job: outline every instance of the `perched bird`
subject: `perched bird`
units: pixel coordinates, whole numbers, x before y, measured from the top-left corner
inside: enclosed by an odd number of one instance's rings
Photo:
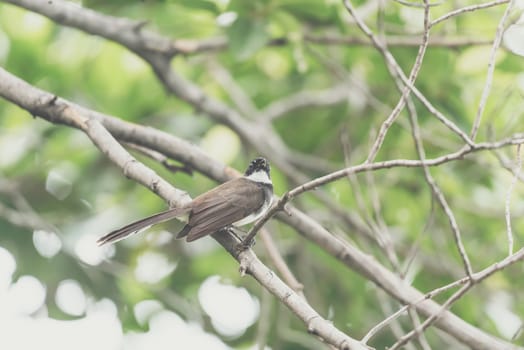
[[[265,158],[255,158],[249,165],[243,176],[226,182],[200,195],[184,206],[167,210],[137,221],[104,235],[97,241],[98,245],[116,242],[156,224],[175,218],[181,218],[187,216],[188,220],[186,226],[177,234],[176,239],[186,237],[186,241],[190,242],[230,226],[242,226],[254,222],[266,212],[271,205],[273,197],[273,187],[270,175],[270,164]]]

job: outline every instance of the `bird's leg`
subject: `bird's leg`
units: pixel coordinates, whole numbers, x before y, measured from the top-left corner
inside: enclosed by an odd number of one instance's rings
[[[256,243],[255,237],[248,240],[246,239],[247,235],[242,240],[240,244],[241,244],[244,249],[249,249],[253,247]]]
[[[226,231],[235,237],[238,241],[242,242],[243,240],[241,236],[236,232],[237,230],[243,232],[241,233],[246,233],[233,226],[229,226],[225,228]]]
[[[230,233],[240,241],[238,245],[237,244],[237,249],[243,250],[251,248],[255,245],[256,242],[254,238],[250,240],[248,243],[245,239],[246,235],[247,237],[247,232],[240,229],[240,228],[232,226],[228,226],[227,231]]]

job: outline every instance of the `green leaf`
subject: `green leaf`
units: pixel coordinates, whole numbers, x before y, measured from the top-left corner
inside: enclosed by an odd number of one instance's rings
[[[227,33],[230,43],[230,51],[237,60],[245,60],[249,58],[257,51],[266,45],[269,39],[269,36],[266,29],[266,22],[262,20],[249,20],[246,18],[240,18],[234,22],[232,26],[228,28]]]
[[[219,11],[216,4],[212,1],[200,0],[179,0],[175,2],[173,1],[170,2],[178,3],[188,8],[202,10],[206,10],[210,11],[214,13],[218,13]]]

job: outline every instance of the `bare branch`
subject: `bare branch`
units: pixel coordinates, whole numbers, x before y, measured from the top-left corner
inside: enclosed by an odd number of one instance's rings
[[[514,254],[505,258],[502,262],[497,262],[486,268],[472,275],[472,277],[465,277],[449,284],[430,291],[417,300],[411,303],[405,305],[371,329],[361,341],[365,344],[382,329],[392,321],[404,313],[410,308],[415,307],[426,300],[431,299],[442,293],[460,285],[469,286],[468,289],[492,275],[496,272],[504,269],[524,259],[524,248]],[[421,325],[418,331],[424,330],[428,326]],[[410,332],[411,336],[415,335],[415,332]],[[434,318],[431,322],[436,321]],[[406,341],[403,342],[405,345]]]
[[[62,123],[85,130],[101,148],[108,137],[114,137],[121,141],[129,141],[158,151],[174,159],[186,162],[205,174],[214,178],[223,180],[235,174],[234,170],[223,166],[205,155],[199,149],[166,134],[128,123],[88,110],[42,92],[37,105],[28,104],[25,108],[30,110],[34,109],[41,112],[47,110],[49,121]],[[196,108],[206,113],[219,122],[228,125],[240,134],[243,139],[249,140],[261,154],[275,155],[278,160],[277,166],[301,183],[306,181],[301,179],[302,174],[296,175],[289,159],[291,153],[279,137],[268,127],[259,134],[249,131],[253,125],[235,110],[205,94],[203,90],[174,73],[170,65],[170,60],[173,55],[181,51],[144,46],[132,47],[123,43],[150,63],[168,91],[176,94]],[[417,291],[386,269],[372,258],[346,242],[335,237],[302,212],[290,207],[289,214],[279,213],[279,218],[290,225],[330,254],[378,285],[395,298],[405,303],[416,299]],[[413,161],[398,159],[390,162],[368,163],[369,167],[359,166],[340,170],[341,174],[331,173],[315,184],[311,181],[304,184],[312,187],[308,189],[302,186],[298,187],[297,195],[321,185],[350,174],[399,166],[417,167],[424,166],[432,166],[456,160],[470,153],[488,149],[493,149],[524,142],[518,136],[497,142],[476,144],[455,125],[433,107],[416,88],[409,85],[409,79],[405,77],[393,58],[392,62],[401,80],[427,107],[442,122],[468,143],[463,149],[434,159]],[[473,348],[503,349],[507,344],[475,328],[459,319],[447,310],[441,317],[435,318],[436,325]],[[439,310],[440,305],[428,301],[417,306],[417,310],[427,318]],[[314,319],[303,319],[315,334],[317,330],[334,331],[319,318],[320,327],[316,324],[317,316],[309,313]],[[246,270],[254,275],[268,272],[251,265],[250,256],[238,255],[242,265]],[[133,28],[121,27],[122,33],[115,34],[116,40],[124,40],[119,35],[129,35],[128,31],[133,30],[139,33],[136,37],[140,38],[144,31],[141,23],[136,23]],[[56,104],[62,106],[67,102],[74,112],[69,111],[66,118],[55,117],[63,112],[52,108]],[[134,174],[140,171],[131,163],[124,163],[123,169]],[[153,180],[146,184],[154,191],[156,182],[154,173],[150,175]],[[1,91],[4,80],[0,78],[0,94],[10,95],[10,92]],[[329,339],[341,339],[336,329]],[[87,31],[82,25],[80,21],[76,21],[77,28]],[[290,302],[294,302],[296,295],[289,295]],[[283,205],[293,197],[289,196],[286,201],[277,203]],[[58,7],[64,2],[53,0]],[[4,79],[4,74],[0,70],[0,76]],[[93,19],[98,14],[93,11]],[[79,11],[78,16],[82,17],[83,13]],[[346,344],[344,339],[340,346]],[[112,160],[117,162],[121,157]],[[11,0],[12,4],[19,1]]]
[[[425,179],[431,189],[434,196],[446,215],[449,223],[452,230],[454,239],[464,266],[467,276],[471,277],[473,270],[462,240],[460,231],[454,215],[442,191],[432,176],[428,166],[424,165],[423,168]],[[426,159],[425,153],[420,134],[420,129],[418,123],[415,109],[411,108],[409,111],[413,137],[418,155],[422,162]]]
[[[471,138],[473,141],[476,137],[478,130],[480,126],[481,119],[491,90],[491,86],[495,67],[495,56],[497,51],[500,46],[503,36],[505,23],[507,19],[515,1],[514,0],[510,0],[508,5],[502,17],[499,22],[493,43],[492,49],[490,53],[490,57],[488,63],[488,67],[486,81],[483,89],[475,119],[472,127],[471,134]]]
[[[514,138],[510,138],[491,143],[478,143],[471,147],[464,147],[460,150],[440,157],[424,160],[414,160],[400,159],[371,163],[365,163],[340,170],[315,179],[301,185],[285,193],[256,223],[251,229],[246,237],[252,239],[264,224],[272,217],[280,211],[284,209],[284,207],[289,201],[305,192],[350,175],[363,172],[400,167],[413,168],[411,167],[435,166],[463,158],[467,154],[484,150],[491,149],[489,150],[505,147],[509,145],[518,145],[524,143],[524,137],[516,135]]]
[[[408,308],[408,313],[412,321],[415,326],[416,334],[415,336],[418,342],[423,350],[431,350],[431,348],[426,338],[424,333],[421,331],[419,331],[421,323],[420,322],[420,318],[414,309],[410,308],[409,310]]]
[[[514,243],[512,231],[511,218],[511,210],[510,206],[511,200],[511,195],[519,177],[522,166],[521,149],[521,145],[517,145],[516,152],[517,163],[516,170],[515,174],[509,187],[507,191],[506,198],[505,208],[506,230],[508,241],[508,255],[513,254]]]
[[[314,34],[316,35],[307,34],[303,37],[305,41],[321,45],[370,46],[374,44],[364,37],[338,36],[327,34]],[[434,35],[429,40],[428,46],[433,47],[458,48],[470,46],[480,46],[489,45],[493,42],[488,39],[480,39],[477,37],[452,37],[448,36],[444,37]],[[420,36],[408,36],[388,35],[383,38],[383,42],[389,47],[420,47]]]
[[[258,118],[259,112],[252,100],[238,84],[227,70],[215,60],[211,60],[209,63],[211,73],[215,78],[218,83],[222,86],[224,91],[228,94],[236,106],[244,116],[247,116],[252,119]]]
[[[503,269],[524,259],[524,247],[514,254],[507,257],[503,260],[494,264],[480,272],[475,274],[471,278],[467,280],[465,285],[451,296],[441,307],[441,309],[434,313],[429,317],[418,327],[407,334],[388,349],[398,349],[416,335],[420,332],[425,330],[432,324],[436,322],[446,309],[449,309],[453,303],[460,299],[464,295],[474,286],[494,273]]]
[[[96,146],[113,162],[120,167],[126,176],[142,184],[171,204],[181,205],[190,199],[186,193],[173,187],[159,176],[152,170],[136,160],[120,145],[106,129],[101,121],[91,117],[67,101],[39,90],[11,75],[0,67],[0,95],[26,109],[35,115],[40,116],[52,122],[66,124],[77,128],[85,132]],[[322,338],[328,343],[336,346],[341,349],[368,349],[364,345],[335,328],[333,324],[322,318],[306,301],[283,282],[257,258],[255,254],[250,250],[239,251],[235,248],[238,242],[229,235],[218,233],[212,236],[234,257],[240,262],[240,266],[245,272],[249,273],[274,295],[305,323],[309,332]]]
[[[308,216],[290,206],[288,215],[283,213],[278,216],[281,220],[297,229],[305,237],[318,245],[350,268],[358,272],[376,284],[402,303],[408,304],[423,297],[423,294],[410,286],[396,275],[382,266],[370,255],[362,252],[350,244],[334,236]],[[458,340],[466,344],[471,348],[487,350],[498,349],[502,350],[512,346],[499,339],[495,338],[464,322],[451,313],[446,311],[435,323],[437,327],[451,334]],[[427,317],[440,310],[440,305],[430,300],[426,300],[416,305],[418,312]]]
[[[488,142],[474,144],[472,147],[464,147],[458,151],[435,158],[423,161],[417,160],[398,159],[372,163],[365,163],[340,170],[315,179],[301,185],[289,191],[284,197],[294,198],[306,191],[308,191],[351,174],[397,167],[422,167],[423,165],[430,166],[435,166],[463,158],[465,155],[483,150],[489,150],[496,149],[512,145],[524,144],[524,137],[521,135],[515,135],[514,137],[505,139],[497,142],[487,143]]]
[[[261,118],[266,121],[270,121],[283,116],[295,110],[304,108],[329,106],[344,102],[348,100],[348,84],[341,84],[328,89],[320,91],[302,91],[274,102],[265,108],[261,113]]]
[[[364,23],[356,13],[351,2],[348,0],[344,0],[345,7],[355,20],[360,29],[369,37],[373,44],[385,58],[387,65],[393,67],[398,75],[404,83],[426,107],[438,119],[451,130],[461,137],[467,144],[471,145],[472,143],[468,136],[434,107],[412,83],[405,75],[391,53],[377,37],[373,33],[369,27]],[[372,149],[368,158],[370,162],[378,150],[377,146],[379,147],[381,143],[381,135],[386,135],[384,130],[388,129],[390,124],[400,112],[401,109],[405,100],[402,98],[384,123],[378,138],[376,144]],[[423,43],[426,43],[420,46],[419,50],[419,54],[424,52],[427,45],[428,30],[426,30]],[[427,17],[426,15],[425,28],[427,28]],[[407,92],[403,92],[402,96],[407,95]],[[423,56],[417,56],[421,59]]]
[[[463,14],[467,12],[471,12],[507,3],[511,0],[496,0],[487,3],[468,6],[452,11],[432,21],[430,25],[432,27],[439,23],[440,23],[452,17],[457,16]]]
[[[174,173],[181,172],[190,175],[194,174],[193,173],[192,169],[186,165],[179,166],[172,163],[170,159],[164,155],[158,152],[149,149],[142,146],[136,145],[137,144],[127,142],[123,144],[129,148],[137,151],[164,166],[168,170]]]
[[[48,225],[38,217],[35,216],[30,213],[26,212],[21,212],[10,208],[1,203],[0,204],[0,218],[2,218],[13,225],[33,230],[43,229],[47,229]]]
[[[422,64],[422,61],[428,44],[429,36],[429,7],[426,0],[424,3],[424,30],[418,52],[415,61],[408,79],[409,83],[408,84],[401,93],[401,97],[399,101],[388,117],[386,119],[381,126],[375,142],[370,151],[366,163],[372,162],[375,159],[378,152],[383,143],[387,132],[402,110],[408,98]],[[366,28],[365,23],[359,19],[354,11],[352,12],[351,2],[345,1],[346,8],[353,15],[355,20],[361,29],[362,30],[371,34],[372,41],[374,37],[369,28]],[[388,50],[384,45],[382,50]],[[389,56],[393,57],[390,52]]]
[[[426,329],[430,325],[438,319],[441,313],[449,308],[449,307],[469,290],[472,284],[473,283],[468,283],[455,293],[442,305],[441,310],[438,312],[432,315],[424,321],[422,325],[413,330],[400,339],[388,349],[392,350],[396,350],[406,343],[420,332]]]
[[[393,0],[396,2],[402,5],[410,7],[423,8],[427,5],[424,4],[421,4],[413,2],[410,2],[402,0]],[[431,3],[426,6],[428,6],[432,7],[441,5],[444,2],[438,1],[440,2]]]
[[[219,180],[224,180],[236,174],[233,170],[218,163],[204,154],[196,147],[163,132],[129,123],[85,109],[37,89],[0,69],[0,95],[26,109],[34,114],[38,111],[52,123],[59,123],[77,127],[76,119],[70,117],[62,119],[62,112],[48,103],[60,102],[60,105],[68,104],[82,115],[100,121],[115,137],[140,144],[168,155],[178,160],[190,163],[194,169]],[[279,215],[279,218],[348,266],[372,281],[403,303],[408,303],[419,298],[421,293],[406,284],[371,257],[352,246],[336,238],[308,216],[289,206],[289,214]],[[437,321],[436,325],[471,347],[482,349],[504,349],[505,343],[481,331],[448,312]],[[484,149],[493,149],[524,142],[524,139],[509,139],[489,144],[477,144],[475,148],[462,150],[458,153],[427,161],[429,166],[450,161],[467,153]],[[399,160],[365,165],[349,169],[344,169],[337,174],[327,177],[343,177],[353,172],[398,166],[421,166],[422,161],[407,161]],[[431,315],[440,305],[429,301],[418,305],[417,309],[424,315]],[[256,274],[265,272],[256,269]],[[237,241],[232,241],[230,245],[235,245]],[[320,186],[325,177],[318,184]]]
[[[344,0],[344,4],[349,13],[350,13],[357,23],[359,27],[383,56],[386,61],[387,65],[393,67],[397,75],[401,78],[403,82],[424,105],[428,110],[432,114],[446,126],[464,140],[470,146],[473,142],[466,133],[463,132],[457,125],[452,122],[436,109],[414,85],[409,81],[391,53],[380,40],[376,37],[368,26],[360,18],[356,13],[352,3],[348,0]],[[423,49],[422,45],[419,49]]]
[[[409,304],[407,304],[402,307],[394,313],[389,316],[376,325],[371,329],[368,332],[365,336],[361,341],[366,344],[374,336],[382,329],[389,324],[394,320],[406,312],[409,308],[414,307],[418,304],[426,300],[431,299],[438,295],[442,293],[465,283],[470,280],[469,277],[466,277],[439,288],[433,290],[423,295],[423,297]]]
[[[277,246],[272,239],[269,239],[269,232],[262,228],[260,236],[263,242],[266,249],[267,254],[270,258],[276,268],[283,277],[284,281],[298,294],[305,298],[303,291],[304,287],[303,284],[298,281],[290,269],[280,253]]]
[[[240,251],[236,249],[238,242],[230,235],[224,235],[216,232],[213,236],[222,246],[239,261],[241,272],[251,274],[256,280],[298,316],[306,325],[309,333],[319,336],[323,340],[339,349],[356,349],[369,350],[365,345],[341,332],[330,322],[321,317],[300,295],[296,293],[258,259],[251,249],[246,249]]]
[[[93,34],[116,41],[138,53],[157,53],[171,57],[177,53],[187,51],[191,44],[187,41],[182,41],[180,46],[177,41],[171,40],[155,33],[144,28],[145,23],[140,21],[136,21],[102,14],[80,6],[74,3],[66,1],[58,0],[49,1],[45,0],[4,0],[4,1],[44,15],[61,24],[85,30]]]
[[[388,299],[386,294],[379,290],[377,290],[376,293],[378,301],[384,315],[392,314],[392,305],[391,307],[392,302]],[[396,339],[401,338],[405,333],[402,327],[402,323],[397,319],[393,319],[387,324],[389,328]],[[417,347],[411,343],[406,343],[406,350],[417,350]],[[365,338],[364,337],[362,341],[363,343]]]

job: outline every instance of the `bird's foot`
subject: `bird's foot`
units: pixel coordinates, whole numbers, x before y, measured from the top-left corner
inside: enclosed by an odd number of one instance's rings
[[[243,240],[241,236],[238,232],[240,232],[244,233],[243,231],[239,229],[232,226],[230,226],[226,228],[226,231],[235,237],[237,241],[238,241],[242,242]]]
[[[249,249],[253,247],[256,243],[256,240],[253,238],[249,239],[242,239],[242,241],[238,244],[242,246],[243,250]]]
[[[238,253],[251,248],[256,244],[256,240],[254,238],[247,240],[246,237],[247,236],[246,232],[234,227],[230,227],[226,230],[230,233],[240,242],[236,244],[236,249]]]

